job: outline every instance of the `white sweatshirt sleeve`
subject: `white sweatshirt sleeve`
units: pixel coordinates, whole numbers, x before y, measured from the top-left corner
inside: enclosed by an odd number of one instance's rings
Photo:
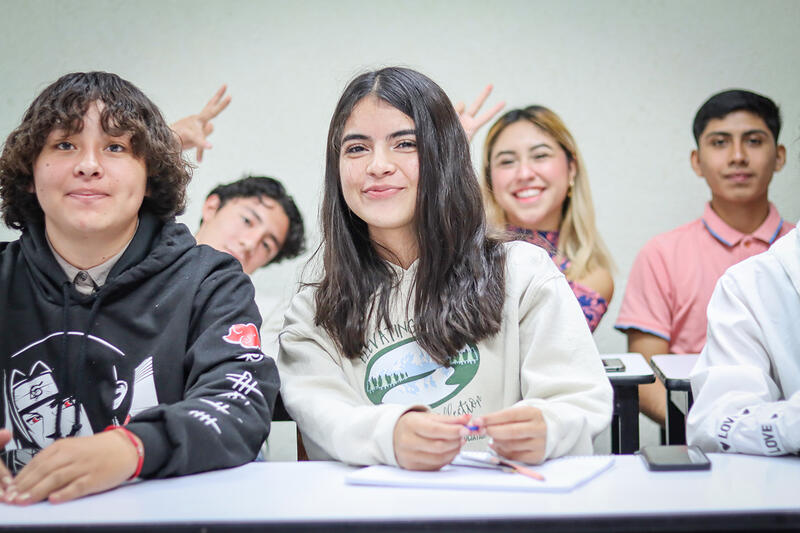
[[[540,284],[528,287],[521,295],[519,319],[521,392],[523,399],[516,405],[529,405],[541,409],[547,426],[546,459],[567,455],[584,455],[593,453],[592,439],[610,423],[613,406],[613,392],[602,365],[599,354],[580,307],[566,280],[552,265],[553,275]]]
[[[278,362],[282,383],[281,394],[288,411],[300,429],[310,459],[333,459],[352,464],[380,464],[397,465],[393,443],[394,427],[399,417],[410,410],[427,410],[426,406],[412,406],[393,404],[374,405],[350,384],[337,349],[322,328],[314,325],[313,291],[303,290],[292,301],[280,339]]]
[[[775,343],[787,332],[781,330],[787,327],[796,327],[797,316],[785,318],[779,310],[764,308],[756,286],[743,289],[732,276],[726,273],[719,281],[708,307],[708,328],[707,343],[691,376],[695,400],[687,419],[687,441],[711,452],[726,452],[765,455],[779,455],[797,452],[800,447],[800,391],[786,399],[773,376],[773,362]],[[800,346],[783,346],[794,357],[800,356]]]

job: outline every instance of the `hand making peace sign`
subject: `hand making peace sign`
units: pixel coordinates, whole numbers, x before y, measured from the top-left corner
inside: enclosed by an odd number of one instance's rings
[[[179,136],[183,150],[197,148],[196,161],[201,163],[204,151],[213,147],[206,139],[213,131],[214,127],[211,121],[228,106],[231,100],[231,96],[224,96],[227,86],[223,84],[200,112],[183,118],[171,125],[172,130]]]

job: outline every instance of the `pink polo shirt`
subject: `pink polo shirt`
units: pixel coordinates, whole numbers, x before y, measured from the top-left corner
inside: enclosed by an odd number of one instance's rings
[[[771,203],[768,216],[761,226],[751,234],[743,234],[727,225],[712,209],[709,202],[701,218],[651,239],[637,255],[628,279],[624,297],[615,327],[620,330],[636,329],[669,340],[669,353],[699,353],[705,344],[707,323],[706,309],[717,281],[728,268],[744,259],[767,250],[774,241],[790,231],[795,226],[782,220],[776,208]]]

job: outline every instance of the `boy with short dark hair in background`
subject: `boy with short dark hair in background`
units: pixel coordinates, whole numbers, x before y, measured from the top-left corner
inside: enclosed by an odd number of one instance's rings
[[[783,167],[786,155],[784,146],[778,143],[781,121],[778,107],[769,98],[744,90],[728,90],[712,96],[697,112],[693,127],[697,148],[691,152],[691,165],[697,175],[706,180],[712,196],[701,218],[651,239],[639,253],[632,267],[619,315],[615,327],[628,335],[628,351],[642,353],[649,360],[652,355],[666,353],[699,353],[704,346],[706,335],[706,309],[716,282],[727,268],[746,258],[767,250],[776,239],[790,231],[795,226],[784,221],[768,198],[768,188],[773,175]],[[642,412],[660,424],[664,424],[666,404],[664,386],[659,382],[640,386],[640,405]]]

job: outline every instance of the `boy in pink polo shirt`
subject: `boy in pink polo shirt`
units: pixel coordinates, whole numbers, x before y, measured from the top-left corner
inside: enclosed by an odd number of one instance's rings
[[[768,198],[768,187],[774,173],[780,170],[785,162],[785,147],[777,142],[781,124],[779,109],[771,99],[745,90],[728,90],[713,96],[701,106],[694,119],[693,132],[698,148],[691,153],[691,165],[697,175],[705,179],[711,191],[711,199],[701,218],[653,238],[640,251],[632,267],[621,308],[615,327],[628,335],[628,351],[641,353],[650,360],[651,355],[665,353],[700,353],[705,343],[707,322],[706,309],[716,283],[726,269],[744,259],[767,250],[774,241],[791,230],[793,225],[784,221]],[[665,390],[660,382],[640,386],[640,408],[647,416],[663,425],[665,416]]]

